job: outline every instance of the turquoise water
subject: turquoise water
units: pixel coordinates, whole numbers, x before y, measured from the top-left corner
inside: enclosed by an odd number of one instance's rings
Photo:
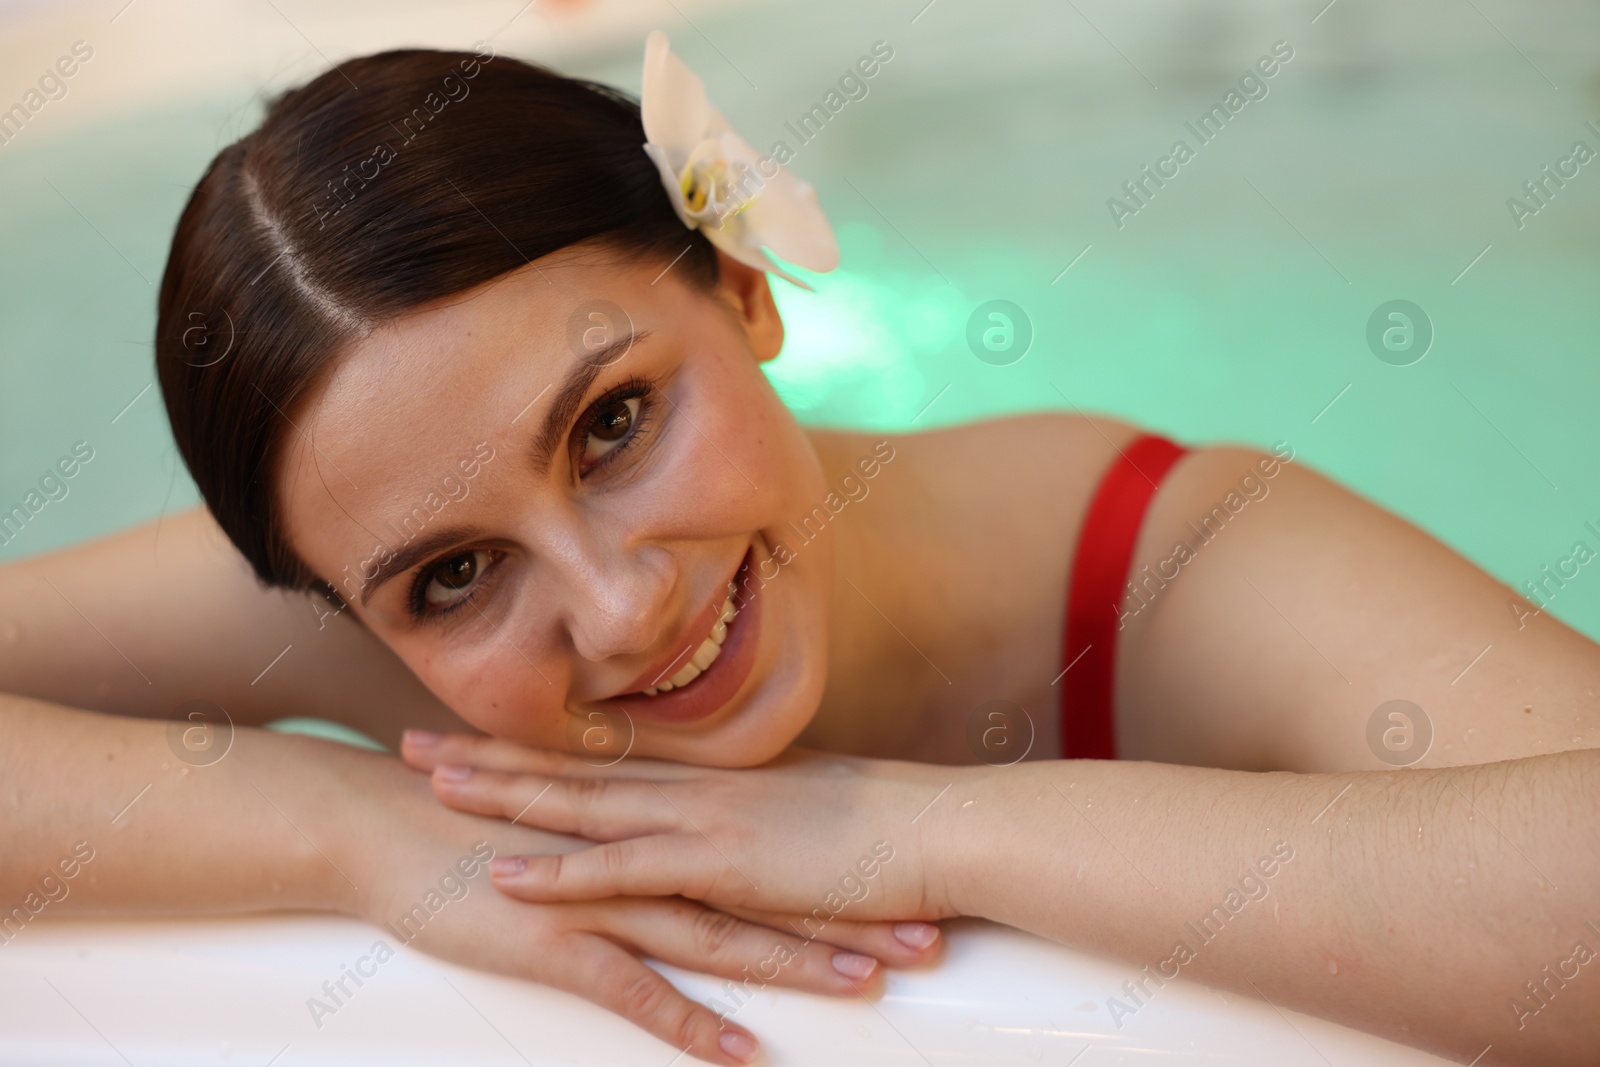
[[[1044,11],[1023,3],[774,4],[665,26],[731,121],[762,150],[784,137],[838,229],[845,263],[808,294],[777,283],[790,341],[770,374],[805,421],[902,430],[1069,404],[1134,420],[1189,441],[1292,442],[1300,458],[1419,524],[1514,586],[1564,557],[1600,518],[1594,400],[1600,393],[1600,160],[1583,166],[1519,230],[1506,202],[1581,139],[1600,152],[1600,17],[1593,5],[1410,5],[1396,12],[1342,0],[1311,23],[1321,6],[1066,5]],[[20,500],[50,464],[85,439],[96,456],[0,555],[3,560],[74,542],[193,503],[197,496],[176,461],[152,381],[153,298],[171,228],[189,188],[215,150],[254,121],[253,85],[214,85],[130,115],[8,145],[0,159],[0,508]],[[1005,367],[980,361],[965,342],[968,315],[991,298],[1021,306],[1034,333],[1027,355]],[[1420,305],[1434,327],[1431,349],[1409,367],[1380,361],[1366,342],[1368,316],[1394,298]],[[786,129],[881,39],[895,56],[804,146]],[[1281,39],[1295,54],[1207,145],[1187,129]],[[1182,137],[1195,152],[1119,229],[1106,202]],[[1585,569],[1550,604],[1555,614],[1600,638],[1600,580]],[[567,67],[636,90],[638,44]]]

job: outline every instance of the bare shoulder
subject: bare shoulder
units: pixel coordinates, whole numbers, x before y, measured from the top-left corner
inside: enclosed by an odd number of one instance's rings
[[[1039,566],[1064,566],[1096,483],[1119,451],[1142,430],[1120,420],[1041,411],[910,433],[867,434],[812,431],[825,468],[843,470],[876,442],[887,442],[895,457],[875,489],[907,511],[907,519],[926,523],[926,530],[940,532],[937,541],[946,549],[979,544],[1008,544],[1021,551],[1037,544],[1040,554],[1026,553]]]
[[[1226,447],[1197,450],[1175,467],[1145,517],[1124,602],[1118,654],[1119,746],[1135,758],[1261,769],[1332,770],[1484,763],[1592,744],[1600,722],[1593,694],[1600,685],[1600,648],[1547,615],[1532,619],[1511,590],[1432,535],[1316,471],[1288,446],[1273,451]],[[1372,739],[1396,738],[1384,708],[1404,710],[1415,751],[1392,751]]]
[[[892,439],[933,463],[992,467],[997,459],[1026,466],[1038,464],[1051,468],[1078,465],[1099,468],[1091,461],[1111,455],[1142,431],[1136,425],[1111,418],[1046,411],[1010,415],[925,431],[896,435]]]
[[[1006,416],[923,431],[883,435],[903,460],[905,470],[925,482],[962,486],[964,492],[1004,498],[1018,492],[1023,499],[1036,498],[1043,492],[1059,493],[1094,483],[1118,450],[1141,432],[1138,427],[1119,420],[1054,412],[1039,412]]]

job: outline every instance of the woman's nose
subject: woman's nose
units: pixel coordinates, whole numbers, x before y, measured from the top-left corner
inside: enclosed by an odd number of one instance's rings
[[[634,547],[624,551],[586,554],[569,579],[571,602],[568,607],[569,628],[576,652],[585,659],[599,661],[611,656],[639,654],[650,650],[659,643],[662,632],[675,622],[670,616],[671,598],[677,571],[669,551],[653,546]]]

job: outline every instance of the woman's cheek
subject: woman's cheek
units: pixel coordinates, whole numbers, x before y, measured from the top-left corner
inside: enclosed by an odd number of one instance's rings
[[[726,416],[726,435],[738,452],[738,462],[764,497],[762,525],[771,521],[773,509],[786,513],[794,510],[800,501],[820,500],[824,487],[819,465],[806,435],[791,411],[784,406],[759,368],[752,363],[738,379],[737,402],[718,405]]]
[[[504,641],[493,641],[475,655],[464,650],[432,650],[416,663],[409,663],[416,675],[444,704],[470,724],[490,735],[527,744],[548,747],[549,722],[556,717],[538,710],[539,689],[550,688]]]
[[[691,394],[694,403],[679,401],[677,410],[668,409],[667,418],[673,423],[662,465],[641,487],[666,519],[662,532],[670,531],[672,536],[715,538],[752,530],[769,521],[776,498],[784,488],[783,468],[770,445],[774,437],[759,399],[735,379],[722,381],[723,394],[714,394],[712,379]]]

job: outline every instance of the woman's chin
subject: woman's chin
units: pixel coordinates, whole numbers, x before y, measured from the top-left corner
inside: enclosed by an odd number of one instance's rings
[[[656,757],[708,767],[735,768],[754,766],[770,762],[797,740],[815,716],[826,682],[825,643],[796,643],[785,637],[773,658],[745,694],[704,732],[695,736],[680,734],[648,738],[648,746]],[[781,630],[775,627],[767,631],[777,646]]]

